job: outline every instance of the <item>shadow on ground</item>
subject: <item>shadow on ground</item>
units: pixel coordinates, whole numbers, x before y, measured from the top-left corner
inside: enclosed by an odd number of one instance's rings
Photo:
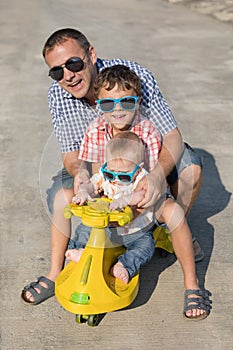
[[[224,210],[227,206],[230,200],[231,194],[226,190],[224,185],[221,180],[214,158],[210,153],[202,149],[195,149],[196,152],[201,155],[203,162],[203,176],[204,176],[202,189],[197,201],[196,202],[193,207],[188,220],[193,233],[200,243],[205,253],[205,257],[203,261],[196,264],[197,274],[199,279],[200,287],[204,288],[205,284],[205,279],[214,244],[214,228],[208,221],[208,219]],[[140,287],[139,292],[135,300],[128,308],[134,308],[145,304],[150,298],[158,283],[159,275],[176,261],[176,257],[170,254],[164,258],[160,257],[159,254],[155,254],[151,261],[141,269],[140,276]]]

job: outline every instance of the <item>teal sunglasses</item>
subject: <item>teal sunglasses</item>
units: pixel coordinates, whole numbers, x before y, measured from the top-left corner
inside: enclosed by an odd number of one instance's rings
[[[136,172],[139,168],[139,165],[137,164],[132,172],[115,172],[105,168],[107,167],[107,163],[106,162],[101,168],[101,171],[103,175],[105,180],[114,181],[115,178],[117,178],[120,182],[125,183],[132,183],[133,181],[133,177]]]
[[[96,101],[96,102],[100,110],[105,113],[108,112],[112,112],[115,108],[118,102],[122,110],[130,111],[136,109],[137,101],[139,100],[139,96],[126,96],[118,99],[109,98],[105,98],[97,100]]]

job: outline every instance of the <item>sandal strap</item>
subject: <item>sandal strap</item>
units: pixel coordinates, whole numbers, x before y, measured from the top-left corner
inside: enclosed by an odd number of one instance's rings
[[[184,294],[185,296],[186,297],[191,294],[194,294],[200,296],[204,298],[209,298],[210,295],[211,297],[211,293],[207,290],[203,289],[205,290],[199,290],[201,289],[195,290],[189,289],[187,290],[186,290]]]
[[[186,290],[184,294],[185,298],[184,299],[184,310],[183,312],[185,313],[190,310],[196,309],[200,309],[206,311],[204,312],[209,313],[211,306],[212,301],[209,298],[210,295],[211,297],[211,293],[209,291],[205,290]],[[190,297],[188,296],[192,294],[196,295],[194,296],[196,297]]]
[[[55,283],[47,278],[43,276],[40,276],[37,280],[36,282],[32,282],[23,288],[22,295],[24,301],[28,302],[25,297],[25,292],[29,291],[34,299],[34,302],[30,302],[33,304],[37,304],[45,300],[54,295],[55,289]],[[48,286],[46,287],[42,286],[39,282],[43,282]]]
[[[30,289],[34,290],[36,288],[41,291],[43,291],[45,289],[50,289],[54,288],[54,282],[43,276],[40,276],[35,282],[31,282],[31,283],[24,287],[25,288],[23,289],[28,291]],[[48,287],[44,287],[44,286],[40,284],[40,282],[44,282]]]
[[[38,282],[44,282],[48,287],[49,288],[54,288],[55,284],[54,281],[53,281],[49,279],[44,276],[40,276],[37,281]]]

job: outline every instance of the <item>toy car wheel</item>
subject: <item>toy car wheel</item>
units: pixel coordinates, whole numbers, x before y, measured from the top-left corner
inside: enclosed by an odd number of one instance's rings
[[[89,315],[87,322],[89,326],[97,326],[100,320],[100,318],[98,314],[94,314],[96,315]]]
[[[77,314],[76,317],[76,322],[80,324],[83,323],[84,323],[88,320],[84,318],[83,315],[79,314]]]

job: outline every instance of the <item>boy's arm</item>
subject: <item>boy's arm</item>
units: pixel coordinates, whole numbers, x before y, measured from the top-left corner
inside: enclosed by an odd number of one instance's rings
[[[90,172],[89,174],[88,168],[90,168],[90,164],[82,160],[81,165],[78,173],[75,177],[75,186],[76,192],[75,190],[75,195],[72,200],[73,203],[81,205],[85,203],[87,200],[92,201],[96,194],[96,189],[95,182],[91,176],[90,178]]]

